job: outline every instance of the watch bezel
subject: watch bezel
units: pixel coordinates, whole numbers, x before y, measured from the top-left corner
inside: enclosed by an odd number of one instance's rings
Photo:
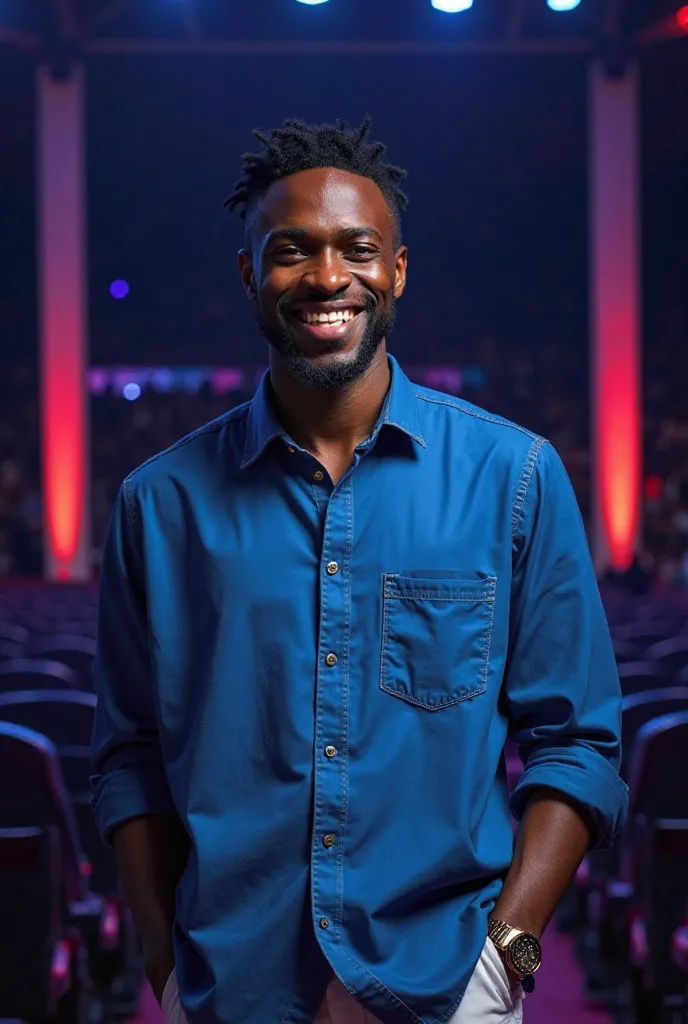
[[[522,931],[510,941],[505,951],[507,964],[510,969],[519,976],[524,977],[533,974],[540,968],[542,961],[542,951],[541,944],[537,936],[530,932]],[[514,948],[525,939],[536,944],[538,952],[538,960],[536,966],[528,970],[524,970],[514,961]]]

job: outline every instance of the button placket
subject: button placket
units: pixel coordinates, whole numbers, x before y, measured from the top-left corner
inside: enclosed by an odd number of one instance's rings
[[[351,482],[346,479],[336,493],[336,499],[328,502],[324,514],[320,568],[321,608],[318,632],[319,658],[316,695],[316,750],[320,752],[315,761],[315,798],[311,852],[314,922],[324,945],[336,940],[342,911],[343,844],[337,839],[344,825],[347,789],[346,724],[348,717],[348,680],[346,666],[350,627],[350,586],[343,559],[332,558],[332,553],[349,552],[352,543]],[[311,476],[315,480],[319,472],[324,480],[326,475],[319,470]],[[314,489],[322,487],[315,482]]]

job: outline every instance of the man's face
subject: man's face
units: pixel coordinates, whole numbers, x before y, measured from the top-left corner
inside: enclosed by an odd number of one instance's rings
[[[341,388],[362,376],[371,364],[380,345],[393,326],[395,300],[402,295],[406,282],[407,248],[395,248],[395,225],[385,197],[372,180],[340,170],[328,168],[303,171],[274,183],[262,199],[252,226],[252,248],[238,254],[244,288],[256,303],[260,328],[291,374],[306,385],[322,390]]]

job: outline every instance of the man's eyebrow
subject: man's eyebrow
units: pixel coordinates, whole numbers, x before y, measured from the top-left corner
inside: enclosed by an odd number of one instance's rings
[[[308,240],[311,236],[307,229],[295,227],[289,228],[277,228],[270,233],[265,243],[266,247],[278,241],[304,242]],[[384,238],[378,230],[370,226],[360,226],[342,229],[339,233],[340,237],[344,238],[349,241],[366,237],[375,237],[380,243],[384,245]]]
[[[308,239],[309,233],[305,228],[282,228],[271,231],[265,243],[268,246],[278,240],[301,242]]]
[[[363,226],[359,227],[354,227],[345,229],[341,232],[342,236],[350,240],[354,240],[358,238],[373,236],[378,239],[381,244],[384,244],[384,239],[381,233],[376,229],[370,226]]]

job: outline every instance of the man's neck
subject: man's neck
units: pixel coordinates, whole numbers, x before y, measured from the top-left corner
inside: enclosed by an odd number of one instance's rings
[[[320,391],[303,384],[286,371],[278,356],[271,353],[270,372],[271,393],[277,414],[284,428],[298,445],[316,455],[328,452],[350,453],[370,436],[377,421],[390,384],[390,373],[385,346],[381,344],[373,362],[365,374],[344,390]]]

